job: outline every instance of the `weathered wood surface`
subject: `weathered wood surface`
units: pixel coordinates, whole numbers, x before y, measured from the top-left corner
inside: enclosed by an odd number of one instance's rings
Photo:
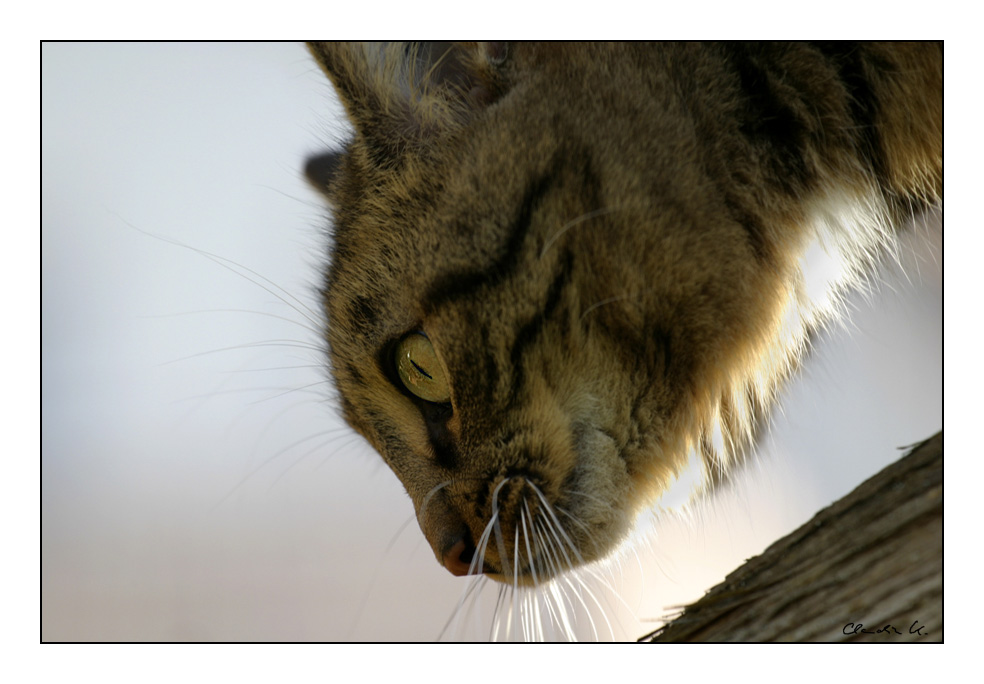
[[[643,637],[640,641],[672,642],[689,641],[715,642],[817,641],[830,642],[934,642],[943,640],[942,586],[943,525],[942,432],[914,447],[910,453],[859,486],[851,493],[817,514],[813,519],[731,573],[726,579],[657,632]]]

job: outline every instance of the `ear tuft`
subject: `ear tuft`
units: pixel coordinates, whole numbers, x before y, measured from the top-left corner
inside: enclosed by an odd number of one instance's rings
[[[505,92],[500,69],[508,53],[505,43],[436,43],[371,44],[310,43],[310,51],[332,81],[362,142],[368,146],[372,158],[382,164],[395,162],[410,149],[424,147],[439,135],[463,125],[498,99]]]

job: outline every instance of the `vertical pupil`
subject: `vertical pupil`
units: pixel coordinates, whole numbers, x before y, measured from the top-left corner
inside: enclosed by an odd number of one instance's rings
[[[426,371],[412,359],[409,359],[414,368],[423,375],[427,378],[432,380],[434,378]]]

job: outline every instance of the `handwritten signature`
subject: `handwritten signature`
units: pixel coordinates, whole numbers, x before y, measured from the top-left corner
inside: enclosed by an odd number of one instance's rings
[[[843,629],[843,634],[847,635],[868,634],[889,634],[900,635],[905,633],[891,624],[887,624],[877,629],[871,630],[864,628],[863,623],[858,623],[848,622]],[[915,620],[908,628],[908,635],[928,636],[928,633],[922,631],[926,625],[919,625],[919,621]]]

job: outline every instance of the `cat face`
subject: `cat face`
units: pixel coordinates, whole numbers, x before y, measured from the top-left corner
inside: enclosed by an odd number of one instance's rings
[[[650,367],[657,354],[624,354],[625,334],[634,327],[637,303],[616,300],[627,291],[599,277],[620,262],[629,271],[632,265],[606,244],[627,228],[628,208],[614,221],[604,209],[602,190],[585,153],[573,154],[548,133],[515,160],[514,151],[477,135],[443,142],[461,164],[412,160],[424,167],[396,180],[398,188],[385,183],[361,202],[393,207],[384,214],[359,208],[351,233],[340,223],[326,297],[329,320],[349,322],[328,327],[332,365],[342,391],[346,418],[374,444],[406,486],[415,503],[421,525],[437,556],[453,571],[462,573],[472,548],[484,547],[475,569],[503,579],[546,577],[579,558],[590,559],[606,551],[608,538],[619,538],[629,521],[632,481],[624,453],[632,436],[625,430],[641,379],[663,369]],[[410,371],[439,377],[446,391],[428,394],[409,383],[399,366],[405,340],[423,348],[410,351]],[[500,123],[483,135],[510,138],[520,132]],[[517,562],[515,545],[544,545],[532,555],[524,547]],[[386,199],[396,192],[412,199],[394,206]],[[622,401],[612,401],[613,390],[624,394]]]
[[[619,543],[639,510],[652,504],[690,465],[699,469],[701,482],[715,482],[740,460],[756,424],[801,352],[810,322],[799,308],[800,258],[809,247],[794,200],[816,186],[819,169],[757,163],[755,140],[751,135],[728,147],[727,124],[717,136],[705,130],[719,113],[692,114],[693,99],[681,94],[671,60],[658,70],[644,61],[667,59],[634,46],[516,47],[481,45],[423,50],[318,44],[311,46],[346,105],[356,133],[344,152],[312,159],[308,173],[325,191],[334,208],[331,262],[324,289],[330,362],[345,419],[377,449],[411,495],[421,527],[439,562],[455,574],[485,574],[505,582],[530,585],[607,554]],[[765,200],[747,198],[746,185],[773,193]]]

